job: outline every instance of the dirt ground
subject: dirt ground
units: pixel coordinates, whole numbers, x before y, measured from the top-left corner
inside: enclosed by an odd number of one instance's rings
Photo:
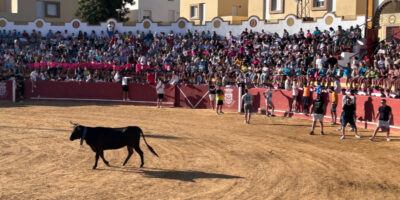
[[[335,127],[327,126],[326,136],[309,136],[310,121],[284,118],[280,117],[270,118],[259,115],[254,116],[250,125],[244,123],[243,115],[235,113],[226,113],[218,116],[210,110],[195,110],[175,108],[158,109],[153,107],[42,102],[15,104],[0,101],[0,199],[193,199],[397,199],[400,195],[400,152],[400,138],[394,135],[391,142],[385,142],[382,132],[376,142],[368,141],[371,130],[361,130],[362,139],[358,140],[352,135],[341,141]],[[99,160],[98,170],[92,170],[95,155],[85,143],[81,148],[78,140],[72,142],[68,140],[72,129],[69,120],[88,126],[105,126],[118,127],[132,125],[140,126],[144,131],[148,142],[160,156],[155,158],[141,142],[145,158],[145,168],[139,168],[140,160],[136,152],[126,166],[121,167],[128,151],[124,149],[105,152],[105,158],[110,161],[111,167],[107,167]]]

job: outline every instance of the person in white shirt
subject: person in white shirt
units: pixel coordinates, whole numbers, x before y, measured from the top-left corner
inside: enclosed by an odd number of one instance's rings
[[[37,82],[39,76],[38,71],[36,68],[35,70],[31,72],[30,76],[32,88],[32,93],[34,92],[34,88],[38,87],[36,86],[36,82]]]
[[[292,91],[293,99],[292,108],[292,112],[298,112],[298,100],[299,88],[297,82],[297,80],[295,79],[293,80]]]
[[[117,71],[114,76],[114,82],[118,83],[120,80],[120,76],[119,71]]]
[[[245,122],[248,124],[250,124],[251,114],[253,107],[252,105],[253,101],[253,97],[252,95],[248,93],[248,89],[245,89],[245,93],[241,98],[244,103],[245,118]]]
[[[179,83],[179,79],[178,74],[177,76],[173,70],[171,79],[169,83],[173,85],[177,85]]]
[[[274,92],[272,84],[271,86],[269,86],[267,90],[264,93],[265,100],[266,106],[266,116],[268,117],[270,116],[275,117],[274,112],[274,108],[275,108],[273,103],[272,100],[272,96]],[[270,115],[269,111],[269,107],[271,107],[272,111]]]
[[[165,86],[160,77],[158,80],[157,86],[156,84],[157,100],[157,108],[162,108],[162,101],[164,97],[164,90]]]
[[[123,97],[123,101],[127,101],[131,100],[129,98],[129,91],[128,80],[133,78],[125,76],[124,76],[122,78],[122,85]]]

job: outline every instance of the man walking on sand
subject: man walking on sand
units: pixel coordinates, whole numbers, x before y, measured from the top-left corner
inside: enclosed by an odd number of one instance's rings
[[[355,106],[350,98],[347,98],[346,101],[345,105],[343,107],[342,126],[342,135],[340,139],[345,139],[345,128],[347,124],[348,123],[349,123],[351,127],[355,132],[355,137],[357,138],[361,138],[361,137],[357,132],[357,128],[355,123],[356,117],[355,110],[356,112]]]
[[[338,96],[337,92],[333,89],[335,88],[333,87],[330,88],[331,98],[331,108],[330,110],[332,119],[331,124],[331,125],[335,125],[336,123],[337,117],[337,113],[335,112],[337,112]]]
[[[324,128],[323,124],[324,112],[324,103],[321,97],[321,95],[317,95],[315,100],[313,102],[311,108],[311,113],[315,113],[313,115],[313,119],[312,130],[310,133],[310,135],[314,135],[315,125],[316,127],[316,122],[319,121],[321,126],[321,135],[324,135],[323,128]]]
[[[242,100],[244,103],[245,118],[245,122],[248,124],[250,124],[251,114],[253,106],[252,105],[253,101],[253,97],[252,95],[248,93],[248,89],[245,89],[245,93],[242,97]]]
[[[383,128],[385,128],[387,133],[386,140],[389,142],[391,140],[389,136],[390,134],[390,120],[394,118],[393,117],[392,110],[390,106],[386,105],[386,101],[387,100],[383,99],[381,101],[382,106],[379,107],[375,120],[379,118],[378,124],[370,140],[373,141],[380,127],[381,128],[383,132]]]
[[[275,117],[274,112],[274,105],[272,101],[272,96],[274,92],[273,87],[274,86],[268,86],[268,89],[264,92],[266,107],[266,116],[268,117],[270,116]],[[269,107],[271,107],[272,111],[270,115],[269,111]]]
[[[157,86],[156,84],[157,100],[157,108],[162,108],[162,101],[164,97],[164,90],[165,86],[160,77],[158,80]]]

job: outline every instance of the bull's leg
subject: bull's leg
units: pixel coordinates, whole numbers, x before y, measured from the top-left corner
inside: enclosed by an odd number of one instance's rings
[[[94,163],[93,169],[96,169],[97,167],[97,165],[99,157],[99,152],[96,152],[95,161],[95,165]]]
[[[139,146],[140,145],[135,145],[134,147],[136,151],[140,156],[141,160],[141,164],[140,167],[142,168],[144,164],[143,152],[142,151]]]
[[[125,161],[124,161],[123,165],[124,167],[132,155],[133,154],[133,150],[132,147],[128,146],[127,147],[128,151],[128,155]]]
[[[108,161],[105,160],[104,155],[104,151],[102,151],[104,150],[100,151],[100,156],[105,164],[108,166],[110,166]]]

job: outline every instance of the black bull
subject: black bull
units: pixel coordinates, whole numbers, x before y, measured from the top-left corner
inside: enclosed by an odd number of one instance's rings
[[[133,153],[133,148],[140,155],[141,159],[141,163],[140,167],[143,167],[144,163],[143,153],[139,145],[141,134],[145,143],[149,149],[154,155],[158,157],[158,155],[151,146],[146,143],[145,137],[142,131],[139,127],[132,126],[121,128],[92,127],[87,127],[77,124],[73,124],[74,128],[70,137],[71,142],[72,140],[81,139],[81,146],[84,139],[86,142],[96,154],[95,159],[95,163],[92,169],[96,169],[99,157],[101,157],[104,163],[109,167],[109,162],[105,160],[103,150],[118,149],[127,146],[128,151],[128,155],[126,159],[123,164],[125,166],[128,161]]]

